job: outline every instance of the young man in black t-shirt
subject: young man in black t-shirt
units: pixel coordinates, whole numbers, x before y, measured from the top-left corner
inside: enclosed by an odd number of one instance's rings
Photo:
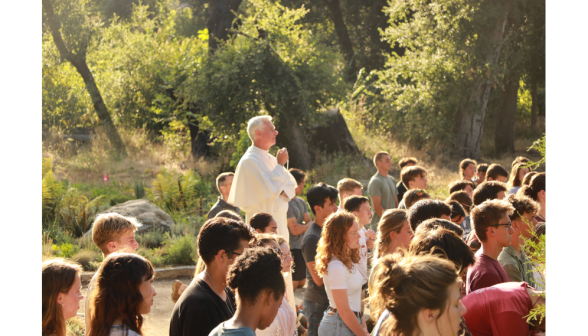
[[[202,227],[198,236],[198,254],[205,264],[204,272],[195,275],[191,283],[179,298],[174,307],[170,323],[170,336],[206,336],[221,323],[233,317],[236,308],[234,296],[226,284],[226,277],[229,267],[240,254],[249,246],[249,241],[253,238],[252,231],[242,222],[227,218],[217,217],[208,220]]]
[[[405,157],[399,161],[399,166],[402,172],[403,168],[411,166],[415,166],[418,162],[417,158],[411,157]],[[400,180],[397,185],[397,190],[398,194],[397,194],[399,202],[401,199],[402,201],[405,192],[409,190],[407,188],[403,183],[401,179]]]
[[[329,302],[322,279],[317,273],[315,269],[315,258],[317,251],[318,242],[321,236],[322,228],[325,221],[328,216],[337,211],[337,207],[336,202],[338,194],[338,189],[321,182],[311,188],[307,193],[307,200],[315,216],[314,222],[311,222],[309,227],[304,236],[302,243],[302,254],[307,266],[306,276],[307,282],[307,287],[304,294],[303,306],[308,322],[308,336],[317,336],[319,324],[323,317],[324,311],[328,308]]]

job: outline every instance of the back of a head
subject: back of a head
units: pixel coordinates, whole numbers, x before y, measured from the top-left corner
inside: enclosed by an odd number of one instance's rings
[[[501,191],[505,193],[508,191],[507,186],[505,183],[498,181],[485,181],[479,185],[474,191],[473,196],[473,201],[472,199],[474,205],[478,205],[487,200],[496,199]]]
[[[269,290],[274,293],[274,298],[278,301],[285,292],[285,284],[284,279],[281,273],[282,267],[281,259],[274,251],[269,248],[263,247],[257,247],[246,249],[235,261],[229,268],[227,276],[227,283],[233,292],[238,293],[240,300],[248,303],[251,305],[255,304],[257,298],[261,292],[265,289]]]
[[[465,180],[458,180],[460,181],[455,181],[450,184],[449,187],[449,192],[450,194],[455,192],[464,190],[468,185],[474,190],[476,189],[476,185],[471,181]]]
[[[423,167],[419,166],[410,166],[403,168],[401,172],[401,180],[404,186],[408,189],[409,189],[409,183],[410,181],[414,181],[417,177],[425,177],[427,174],[427,172]]]
[[[415,236],[424,232],[435,230],[439,228],[443,228],[447,230],[452,231],[460,237],[463,235],[463,229],[458,225],[448,220],[436,218],[432,218],[422,222],[418,227],[415,232]]]
[[[314,207],[315,206],[325,207],[324,206],[325,201],[328,197],[332,202],[336,202],[338,194],[338,190],[331,186],[320,181],[319,183],[310,188],[307,193],[307,201],[313,213],[316,214]]]
[[[347,193],[348,194],[354,192],[357,188],[363,189],[363,185],[359,182],[353,179],[349,178],[343,178],[345,179],[341,179],[337,184],[337,188],[340,195],[341,194]]]
[[[476,170],[478,172],[486,173],[488,168],[488,164],[482,163],[481,163],[477,165]]]
[[[524,177],[521,186],[529,185],[531,180],[534,176],[538,174],[538,172],[534,171],[529,171]]]
[[[257,229],[264,233],[266,227],[270,224],[272,220],[274,220],[272,216],[270,214],[264,213],[255,213],[250,219],[249,225],[254,229]]]
[[[364,203],[369,202],[369,200],[366,196],[362,196],[353,195],[346,198],[344,205],[344,209],[349,212],[358,212],[360,208]]]
[[[406,192],[405,192],[403,197],[404,203],[406,209],[410,209],[414,204],[423,199],[429,199],[432,197],[423,189],[411,189]]]
[[[251,229],[242,222],[232,219],[220,217],[215,217],[206,221],[201,228],[198,237],[198,254],[205,264],[209,264],[213,261],[216,254],[221,250],[227,251],[231,258],[231,253],[241,247],[241,240],[251,241],[254,237]]]
[[[92,314],[91,330],[90,335],[109,335],[110,328],[118,317],[126,321],[136,321],[136,325],[129,325],[128,328],[140,334],[143,322],[143,318],[140,312],[140,306],[144,300],[139,288],[143,281],[150,281],[154,276],[154,269],[150,262],[142,256],[132,253],[124,253],[116,252],[106,257],[97,275],[96,287],[90,299]],[[113,309],[117,314],[112,314]],[[118,305],[113,308],[113,304]]]
[[[279,245],[277,238],[276,240],[276,235],[269,233],[255,233],[255,238],[253,244],[252,243],[250,247],[265,247],[272,242],[274,242]]]
[[[240,215],[233,211],[228,209],[225,209],[216,214],[215,217],[220,217],[227,218],[239,221],[242,221],[242,219]]]
[[[296,181],[297,184],[299,184],[305,179],[306,175],[302,170],[295,168],[291,168],[287,171],[293,176]]]
[[[491,226],[496,226],[505,214],[509,216],[516,210],[507,200],[490,199],[483,202],[479,205],[477,205],[471,210],[472,227],[480,242],[485,242],[487,238],[486,229]]]
[[[220,174],[219,174],[216,179],[216,183],[217,189],[219,192],[219,193],[221,192],[220,188],[222,185],[223,187],[228,176],[232,176],[236,175],[232,172],[225,172]]]
[[[531,197],[534,201],[539,201],[538,193],[546,189],[546,172],[541,172],[543,173],[538,173],[532,177],[529,184],[522,187],[517,194],[520,193],[527,196]]]
[[[418,159],[417,159],[414,157],[405,157],[399,161],[399,167],[401,170],[406,166],[409,164],[416,165],[418,164]]]
[[[383,257],[379,262],[379,268],[375,275],[375,293],[371,294],[370,305],[373,319],[376,320],[386,308],[392,316],[382,325],[381,334],[388,335],[413,335],[418,328],[418,313],[424,309],[439,310],[439,318],[444,312],[448,305],[449,293],[449,287],[457,281],[458,275],[454,264],[448,260],[432,255],[415,255],[409,252],[404,256],[399,253],[395,253]]]
[[[142,225],[134,218],[125,216],[115,213],[104,213],[96,216],[92,228],[92,239],[99,249],[105,254],[109,253],[107,245],[110,241],[117,241],[122,236],[131,230],[136,231]]]
[[[452,193],[446,201],[448,203],[452,201],[456,201],[459,202],[468,215],[469,215],[471,207],[473,203],[472,200],[468,194],[464,191],[457,191]]]
[[[453,221],[453,219],[466,216],[466,213],[464,209],[459,202],[455,201],[451,201],[446,203],[451,207],[451,213],[450,217]]]
[[[409,250],[417,254],[427,254],[431,253],[437,255],[442,258],[446,258],[455,264],[456,269],[460,273],[475,263],[474,255],[470,248],[461,238],[461,234],[457,235],[455,231],[448,230],[440,224],[436,229],[426,231],[422,230],[415,237],[411,242]],[[453,223],[446,221],[448,225]],[[421,227],[425,225],[424,223]]]
[[[505,177],[507,180],[509,176],[509,173],[504,167],[499,164],[491,164],[488,168],[487,172],[486,173],[486,179],[492,178],[494,180],[501,176]]]
[[[514,207],[515,211],[509,216],[512,221],[523,216],[526,212],[532,216],[535,216],[539,211],[541,207],[539,203],[535,201],[531,198],[527,196],[520,194],[512,195],[514,194],[509,194],[506,200]]]
[[[425,199],[417,202],[410,208],[409,213],[409,223],[414,233],[419,224],[428,219],[433,218],[441,218],[442,215],[451,216],[451,208],[447,204],[443,202],[438,200],[429,199]]]
[[[51,259],[42,263],[42,335],[49,335],[65,336],[65,332],[66,328],[63,316],[62,308],[57,302],[59,294],[69,292],[76,279],[76,275],[82,272],[81,266],[72,262],[60,258],[56,259]]]

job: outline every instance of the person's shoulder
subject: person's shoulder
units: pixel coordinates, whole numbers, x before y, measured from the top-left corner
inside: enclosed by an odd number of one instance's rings
[[[368,185],[368,186],[373,183],[381,183],[381,176],[377,171],[370,179]]]

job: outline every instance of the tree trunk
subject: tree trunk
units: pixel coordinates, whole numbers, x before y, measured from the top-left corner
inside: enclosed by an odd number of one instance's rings
[[[209,16],[206,23],[209,33],[209,53],[212,54],[219,48],[219,41],[226,41],[229,36],[229,30],[231,27],[234,17],[233,10],[235,13],[238,9],[242,0],[210,0],[209,5]]]
[[[472,83],[472,91],[468,96],[466,102],[458,111],[457,120],[458,125],[455,144],[458,155],[475,159],[480,159],[480,148],[483,129],[483,124],[485,116],[491,85],[490,79],[483,75]],[[502,40],[505,27],[508,16],[508,11],[509,5],[506,3],[503,16],[497,19],[495,24],[490,33],[490,45],[486,54],[485,63],[489,66],[496,64],[499,58]]]
[[[505,76],[505,89],[501,96],[501,102],[497,116],[498,120],[495,135],[495,148],[498,153],[508,152],[514,152],[515,148],[514,144],[515,140],[515,125],[518,93],[520,76],[517,73],[512,76]]]
[[[83,79],[87,90],[92,100],[95,110],[103,128],[110,142],[116,149],[118,154],[123,157],[127,155],[126,149],[118,132],[116,129],[93,76],[87,65],[84,52],[79,55],[75,55],[70,52],[64,42],[61,35],[60,28],[61,24],[55,17],[51,0],[43,0],[42,4],[46,14],[46,21],[50,28],[54,42],[60,53],[61,57],[69,61],[76,69]]]
[[[194,160],[196,160],[200,157],[208,156],[209,150],[208,140],[210,136],[210,133],[205,131],[200,130],[198,122],[193,118],[188,117],[188,127],[190,132],[191,144],[191,154]]]
[[[325,124],[317,127],[312,130],[311,141],[313,147],[330,153],[339,152],[346,154],[361,155],[361,153],[354,141],[345,121],[338,108],[334,108],[327,111],[325,114],[327,120]]]
[[[538,110],[538,106],[537,93],[538,85],[536,80],[533,80],[531,86],[532,107],[531,112],[531,127],[532,127],[536,126],[537,120]]]
[[[348,30],[344,22],[339,0],[324,0],[330,12],[335,28],[335,31],[337,35],[341,51],[344,56],[348,66],[347,77],[351,82],[355,82],[357,71],[355,63],[353,60],[354,52],[353,47]]]

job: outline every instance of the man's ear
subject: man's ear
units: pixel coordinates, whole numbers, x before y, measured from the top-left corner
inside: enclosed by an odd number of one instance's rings
[[[220,249],[215,256],[215,260],[219,261],[217,262],[222,262],[226,259],[227,255],[225,250],[224,249]]]
[[[116,243],[113,241],[109,241],[111,242],[108,242],[107,246],[109,250],[110,254],[111,253],[115,251],[116,251]]]

